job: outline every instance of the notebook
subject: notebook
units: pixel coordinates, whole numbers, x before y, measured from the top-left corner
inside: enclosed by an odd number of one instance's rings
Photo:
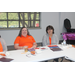
[[[8,58],[2,57],[1,59],[0,57],[0,61],[5,62],[9,62],[13,60],[14,59]]]
[[[50,49],[50,50],[55,51],[62,51],[62,49],[56,45],[54,45],[50,46],[52,45],[48,46]]]

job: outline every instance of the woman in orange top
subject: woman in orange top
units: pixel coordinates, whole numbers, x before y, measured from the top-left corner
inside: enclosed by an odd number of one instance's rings
[[[7,46],[4,39],[0,37],[0,52],[7,51]]]
[[[35,40],[29,33],[28,29],[26,27],[22,27],[20,31],[18,36],[16,38],[14,42],[14,48],[17,49],[23,49],[25,47],[23,46],[28,46],[28,48],[33,48],[31,47],[36,48],[37,45]]]

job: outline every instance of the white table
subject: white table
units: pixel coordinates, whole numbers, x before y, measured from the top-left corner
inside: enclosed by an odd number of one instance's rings
[[[32,54],[28,51],[27,53],[23,54],[21,54],[25,51],[23,50],[17,50],[7,51],[7,53],[10,53],[5,57],[8,58],[15,59],[10,62],[38,62],[52,59],[63,57],[68,57],[65,59],[69,59],[75,61],[75,48],[71,47],[68,48],[68,46],[64,46],[58,45],[61,49],[62,47],[62,51],[55,51],[49,50],[51,49],[46,46],[45,47],[46,49],[41,51],[41,53],[36,53],[36,55],[31,55]],[[29,58],[27,55],[30,54],[30,56]]]
[[[67,60],[68,59],[71,60],[75,62],[75,48],[70,45],[62,46],[59,45],[59,47],[63,49],[63,54]]]
[[[10,62],[36,62],[48,60],[57,58],[64,57],[63,52],[64,51],[60,51],[54,52],[49,49],[51,48],[45,47],[46,49],[41,51],[41,53],[37,53],[36,55],[32,55],[29,57],[26,56],[31,53],[29,52],[28,52],[24,54],[21,54],[25,51],[23,50],[16,50],[8,51],[9,55],[5,56],[8,58],[10,58],[15,59]]]
[[[65,58],[70,60],[75,61],[75,48],[71,48],[70,50],[69,48],[66,52],[65,50]]]

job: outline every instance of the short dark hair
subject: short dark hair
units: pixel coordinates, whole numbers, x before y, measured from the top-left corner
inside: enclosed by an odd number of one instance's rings
[[[46,27],[46,33],[48,33],[48,30],[51,29],[53,30],[53,34],[54,34],[54,30],[53,26],[49,25]]]
[[[23,26],[20,30],[18,36],[22,37],[21,36],[23,27],[24,28],[26,28],[27,30],[27,35],[31,35],[30,34],[28,30],[25,26]]]

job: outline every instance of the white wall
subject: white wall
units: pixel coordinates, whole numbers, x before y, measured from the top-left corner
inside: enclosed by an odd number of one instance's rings
[[[71,28],[75,28],[75,12],[67,12],[69,13],[65,13],[65,18],[68,18],[71,22]]]
[[[59,29],[58,31],[59,25],[59,13],[57,12],[42,12],[41,15],[41,21],[40,26],[41,24],[41,29],[29,29],[30,34],[35,38],[36,42],[42,42],[42,38],[45,33],[46,27],[46,26],[51,25],[53,25],[55,29],[55,33],[59,36]],[[14,43],[14,41],[19,32],[19,30],[0,30],[0,34],[2,38],[6,41],[7,45],[13,45]]]
[[[74,22],[75,18],[75,13],[70,12],[72,13],[70,13],[66,12],[68,13],[62,12],[63,13],[55,12],[41,12],[41,21],[40,26],[41,24],[41,29],[29,29],[30,34],[35,38],[36,42],[42,42],[42,38],[45,33],[46,28],[48,25],[52,25],[53,26],[55,30],[55,34],[57,34],[59,39],[61,40],[62,38],[63,37],[59,34],[61,33],[65,31],[66,31],[64,27],[63,26],[63,21],[65,18],[66,17],[70,18],[70,19],[72,22],[72,26],[74,29],[75,25],[75,20]],[[19,32],[19,30],[0,30],[0,34],[2,38],[6,41],[7,45],[13,45],[14,43],[14,41],[17,36]]]
[[[75,12],[60,12],[59,14],[60,22],[59,27],[60,25],[60,33],[66,32],[66,29],[64,27],[64,19],[68,18],[70,20],[71,24],[71,28],[75,28]],[[61,35],[60,34],[59,38],[61,41],[63,39]]]

